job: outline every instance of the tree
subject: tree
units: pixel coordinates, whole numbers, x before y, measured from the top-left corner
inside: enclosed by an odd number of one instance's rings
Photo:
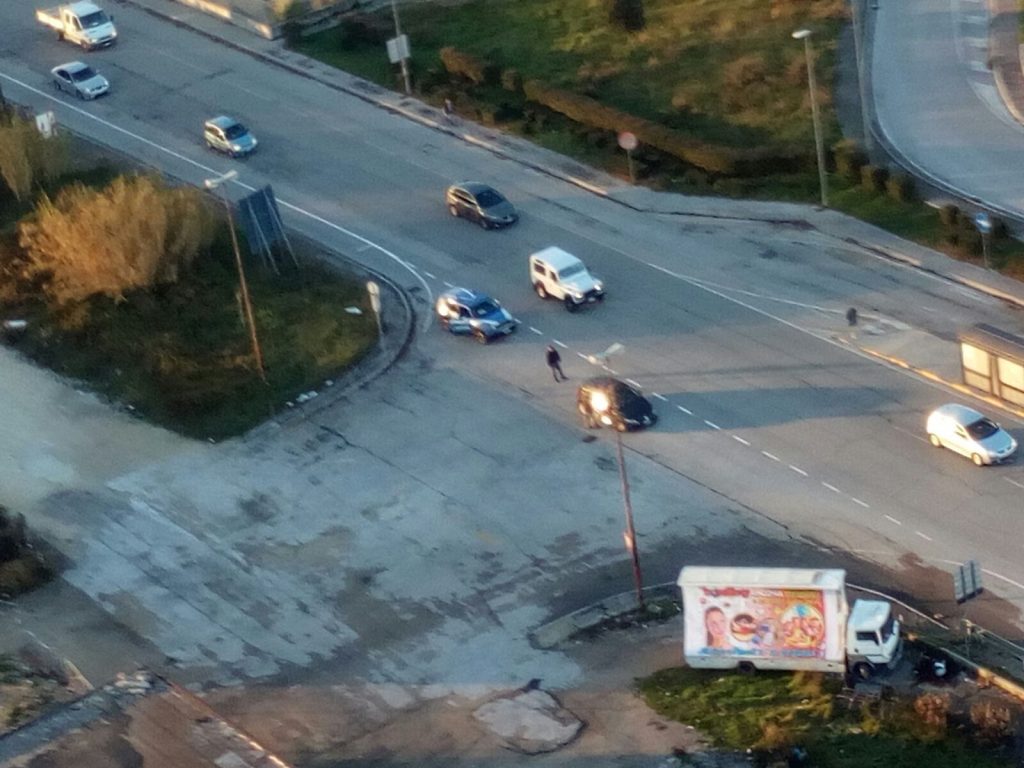
[[[197,189],[168,187],[158,176],[121,176],[99,191],[77,183],[63,190],[54,201],[44,195],[32,216],[18,226],[19,243],[26,253],[28,277],[42,278],[45,292],[57,306],[100,294],[122,301],[127,291],[175,282],[186,267],[211,244],[213,236],[213,216]]]
[[[631,32],[642,30],[645,26],[645,20],[643,0],[614,0],[610,16],[613,23],[617,24],[627,31]]]
[[[53,180],[66,170],[68,156],[66,140],[58,134],[46,139],[39,133],[33,121],[21,118],[11,112],[8,119],[0,113],[0,177],[19,201],[27,200],[31,196],[33,187],[41,182]]]

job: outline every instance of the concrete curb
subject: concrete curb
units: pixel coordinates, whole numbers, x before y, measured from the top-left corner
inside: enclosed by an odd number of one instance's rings
[[[551,650],[556,649],[578,633],[598,626],[604,621],[629,614],[636,609],[636,591],[630,591],[612,595],[605,599],[579,609],[542,625],[529,634],[531,645],[543,650]],[[678,600],[675,581],[644,588],[643,593],[646,600],[665,598]]]

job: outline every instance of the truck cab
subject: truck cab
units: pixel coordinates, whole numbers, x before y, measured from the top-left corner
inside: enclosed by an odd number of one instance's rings
[[[894,617],[891,604],[880,600],[861,600],[854,601],[847,623],[847,634],[846,643],[848,668],[856,676],[863,679],[869,678],[875,670],[894,667],[899,660],[902,650],[899,621]]]
[[[59,39],[65,39],[87,50],[92,50],[109,46],[116,42],[117,34],[112,17],[95,4],[86,0],[46,9],[39,9],[36,14],[38,21],[55,30]]]

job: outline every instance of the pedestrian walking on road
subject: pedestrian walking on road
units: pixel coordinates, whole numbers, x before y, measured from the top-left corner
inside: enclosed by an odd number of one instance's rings
[[[568,378],[561,369],[561,358],[557,349],[552,345],[548,345],[546,352],[546,358],[547,364],[551,370],[553,377],[556,382],[568,380]]]

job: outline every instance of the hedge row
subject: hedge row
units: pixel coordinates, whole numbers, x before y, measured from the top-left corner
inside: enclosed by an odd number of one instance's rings
[[[450,75],[462,78],[478,85],[500,85],[508,90],[521,90],[525,98],[588,128],[614,132],[633,132],[641,143],[716,176],[757,176],[794,170],[807,161],[807,152],[778,148],[740,149],[710,144],[663,125],[602,104],[595,99],[548,85],[536,80],[524,82],[515,70],[503,70],[474,56],[449,46],[440,50],[440,59],[445,69]]]
[[[799,162],[801,153],[783,152],[776,150],[743,150],[711,145],[665,126],[604,105],[594,99],[547,85],[535,80],[524,82],[523,88],[526,98],[586,126],[615,132],[628,131],[634,133],[640,142],[715,175],[734,176],[763,173],[768,170],[781,170],[794,167]]]

